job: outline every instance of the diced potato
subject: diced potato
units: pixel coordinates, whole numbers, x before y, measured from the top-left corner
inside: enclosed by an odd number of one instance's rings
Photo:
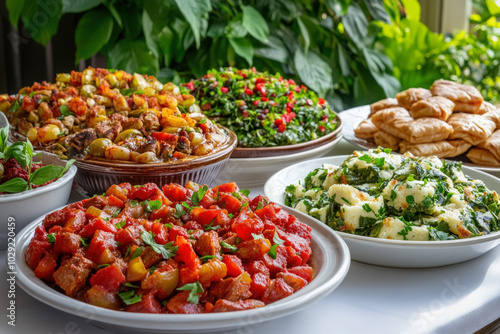
[[[116,310],[120,309],[120,303],[118,299],[116,294],[107,290],[103,287],[99,285],[95,285],[88,290],[85,295],[85,301],[90,304],[101,307]]]
[[[131,157],[131,152],[128,148],[115,145],[111,145],[105,148],[105,157],[106,159],[117,160],[124,160],[129,161]]]
[[[189,126],[188,122],[184,119],[180,117],[174,116],[165,116],[167,117],[162,117],[161,121],[161,125],[164,127],[168,126],[179,127],[185,127]]]
[[[56,125],[52,124],[48,124],[38,130],[38,140],[43,143],[46,143],[58,139],[58,135],[60,132],[60,130]]]

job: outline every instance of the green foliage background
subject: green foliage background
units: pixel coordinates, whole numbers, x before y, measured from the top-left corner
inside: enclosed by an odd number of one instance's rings
[[[417,0],[138,0],[6,0],[11,22],[17,27],[19,19],[37,42],[45,45],[57,31],[60,17],[67,13],[81,13],[75,33],[76,52],[75,63],[100,52],[107,57],[108,67],[155,75],[162,81],[182,82],[202,76],[209,69],[230,66],[242,68],[254,66],[260,71],[279,72],[285,76],[299,80],[322,96],[326,97],[336,110],[343,110],[351,106],[367,104],[410,87],[429,87],[435,79],[443,77],[476,85],[491,102],[498,102],[500,45],[497,39],[499,28],[495,16],[500,15],[500,9],[493,0],[474,2],[480,14],[471,17],[476,26],[471,33],[461,32],[454,36],[444,36],[431,32],[420,21],[420,7]],[[49,5],[55,18],[41,24],[35,20],[38,12],[46,10]]]

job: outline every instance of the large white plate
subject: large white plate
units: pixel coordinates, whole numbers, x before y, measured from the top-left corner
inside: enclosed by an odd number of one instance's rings
[[[333,149],[342,138],[341,133],[333,140],[319,147],[306,151],[293,154],[275,156],[271,157],[251,158],[230,158],[224,168],[219,174],[213,185],[220,184],[233,181],[237,183],[240,188],[249,188],[262,186],[270,176],[281,169],[292,164],[302,161],[317,158],[323,156]]]
[[[350,255],[346,244],[339,236],[323,224],[295,210],[285,207],[284,209],[312,228],[312,265],[315,270],[315,275],[311,283],[293,295],[279,301],[258,309],[234,312],[186,315],[182,314],[148,314],[117,311],[97,307],[71,298],[55,290],[36,277],[33,272],[24,261],[24,255],[34,233],[35,228],[43,222],[43,216],[33,222],[17,235],[16,259],[18,259],[17,268],[17,282],[22,289],[35,298],[48,305],[68,313],[82,317],[86,317],[107,327],[120,327],[131,331],[160,332],[192,332],[197,333],[215,331],[220,332],[231,329],[238,328],[245,329],[250,325],[254,325],[296,312],[307,305],[324,297],[331,292],[342,282],[348,271],[350,264]]]
[[[488,235],[466,239],[442,241],[409,241],[380,239],[338,232],[347,244],[350,250],[352,259],[357,261],[381,266],[407,268],[422,268],[442,266],[466,261],[477,257],[496,247],[500,242],[500,231]],[[264,187],[264,193],[272,201],[284,206],[285,192],[286,186],[297,183],[302,180],[314,169],[326,164],[340,165],[348,156],[342,156],[328,157],[307,161],[290,166],[274,174],[266,183]],[[488,188],[500,192],[500,180],[486,173],[463,166],[464,173],[474,178],[483,180]]]
[[[356,137],[353,130],[356,129],[361,122],[367,118],[370,112],[370,106],[367,105],[349,109],[338,114],[341,119],[344,127],[343,134],[344,138],[350,142],[364,149],[370,149],[378,147],[375,143],[362,139]],[[462,161],[465,166],[473,167],[494,175],[500,177],[500,168],[475,164],[468,159],[464,153],[462,155],[448,159],[453,160]]]

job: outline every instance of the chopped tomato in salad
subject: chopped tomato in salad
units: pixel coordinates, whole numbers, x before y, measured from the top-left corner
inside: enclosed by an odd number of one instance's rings
[[[263,196],[249,198],[249,190],[240,190],[234,182],[211,188],[188,182],[185,186],[170,184],[161,188],[151,183],[136,187],[126,183],[111,186],[105,194],[80,201],[47,215],[42,225],[38,226],[25,254],[26,263],[34,270],[36,276],[69,296],[93,305],[115,310],[148,313],[201,313],[235,311],[257,308],[284,298],[303,288],[313,279],[313,268],[309,265],[311,258],[311,228]]]

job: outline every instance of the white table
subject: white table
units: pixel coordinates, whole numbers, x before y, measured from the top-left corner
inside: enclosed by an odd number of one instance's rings
[[[353,262],[345,280],[334,292],[297,313],[275,320],[254,325],[245,325],[230,334],[249,333],[343,333],[471,333],[479,330],[500,318],[500,246],[483,256],[467,262],[450,266],[430,269],[395,269],[379,267]],[[67,314],[52,308],[36,300],[17,287],[15,292],[16,310],[16,327],[9,326],[7,317],[8,289],[5,251],[0,251],[0,304],[3,314],[0,318],[0,333],[15,333],[78,334],[93,333],[97,334],[110,333],[125,334],[122,330],[99,329],[92,320]],[[330,154],[351,154],[355,147],[343,140]],[[251,189],[253,197],[262,192],[262,188]]]

